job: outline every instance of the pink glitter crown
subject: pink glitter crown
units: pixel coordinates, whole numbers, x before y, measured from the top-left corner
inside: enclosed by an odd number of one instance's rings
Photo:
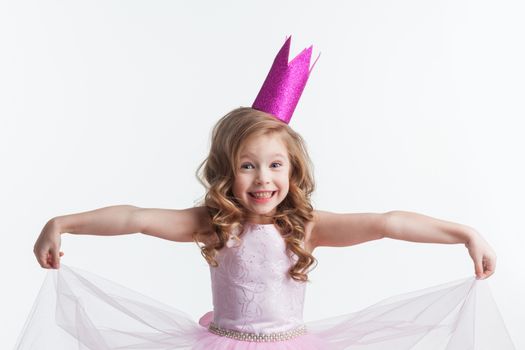
[[[304,50],[300,53],[289,63],[288,62],[290,48],[291,36],[286,39],[284,44],[276,56],[269,72],[251,108],[270,113],[278,119],[288,124],[290,120],[306,84],[310,73],[318,59],[320,55],[317,58],[311,68],[309,68],[312,50],[312,46]]]

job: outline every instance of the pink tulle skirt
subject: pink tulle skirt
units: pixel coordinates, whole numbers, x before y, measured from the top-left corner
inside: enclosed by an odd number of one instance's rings
[[[371,350],[398,350],[402,349],[421,350],[464,350],[468,349],[487,350],[515,349],[489,290],[487,282],[468,278],[414,292],[392,297],[359,311],[321,320],[306,322],[306,334],[288,340],[269,342],[241,341],[211,333],[207,328],[211,318],[211,313],[206,314],[197,322],[181,311],[86,271],[62,265],[60,269],[49,271],[18,340],[15,349],[66,350],[146,349],[229,350],[331,350],[348,349]]]

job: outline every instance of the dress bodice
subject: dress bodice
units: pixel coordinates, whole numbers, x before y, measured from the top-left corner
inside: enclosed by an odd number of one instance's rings
[[[288,270],[296,262],[297,258],[295,254],[286,251],[286,246],[283,238],[277,228],[272,224],[267,225],[257,224],[246,224],[244,231],[239,237],[240,241],[233,240],[235,244],[228,244],[218,252],[215,258],[218,263],[217,267],[210,266],[214,311],[213,316],[213,322],[220,327],[243,332],[262,333],[269,333],[286,331],[303,324],[303,307],[305,291],[305,283],[293,280],[289,275]]]

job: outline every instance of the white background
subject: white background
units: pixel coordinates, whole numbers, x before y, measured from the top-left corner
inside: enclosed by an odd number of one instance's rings
[[[498,255],[497,272],[488,282],[517,348],[525,348],[524,265],[523,208],[525,168],[523,161],[525,51],[523,43],[525,8],[521,1],[359,1],[348,2],[310,1],[208,1],[0,1],[0,205],[2,225],[0,343],[2,349],[13,347],[45,276],[32,253],[33,244],[45,222],[52,217],[118,204],[165,208],[188,208],[205,193],[193,174],[206,155],[212,125],[229,110],[252,103],[286,35],[292,35],[291,56],[313,43],[313,57],[322,52],[290,124],[305,137],[314,164],[317,183],[314,204],[317,209],[339,212],[383,212],[395,209],[413,211],[474,227],[492,244]],[[387,239],[347,248],[319,248],[315,253],[320,265],[310,275],[305,312],[305,321],[358,310],[386,297],[473,275],[473,265],[463,245],[418,244]],[[137,234],[109,237],[65,235],[62,240],[63,263],[91,271],[178,308],[197,318],[212,308],[208,268],[194,243],[176,243]]]

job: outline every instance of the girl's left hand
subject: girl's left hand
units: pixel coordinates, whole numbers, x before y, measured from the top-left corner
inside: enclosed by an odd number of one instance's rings
[[[492,275],[495,271],[496,263],[496,255],[494,251],[490,246],[477,231],[473,230],[469,240],[465,245],[468,250],[471,257],[474,263],[475,269],[475,274],[477,279],[485,279]]]

